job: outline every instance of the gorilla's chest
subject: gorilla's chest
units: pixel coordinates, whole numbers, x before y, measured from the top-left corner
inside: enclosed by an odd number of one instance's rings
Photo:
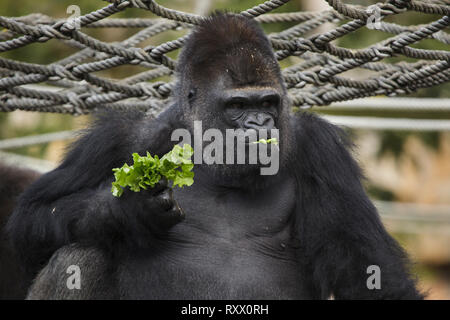
[[[275,234],[288,227],[288,221],[294,209],[296,202],[296,189],[293,180],[287,180],[281,185],[275,185],[269,188],[255,192],[248,192],[240,190],[218,191],[212,191],[200,186],[174,190],[174,197],[185,211],[186,219],[172,230],[174,235],[181,231],[180,236],[184,238],[188,235],[197,236],[201,233],[203,237],[207,235],[234,240],[243,236],[251,234]],[[203,230],[199,233],[193,231],[199,228]],[[188,232],[188,228],[194,228]]]
[[[271,298],[273,299],[304,298],[308,297],[302,288],[300,278],[300,270],[293,247],[291,217],[295,204],[295,188],[288,181],[284,186],[258,194],[247,195],[236,193],[218,194],[192,188],[177,190],[174,196],[185,212],[186,218],[183,222],[173,227],[166,238],[162,239],[150,250],[136,254],[121,268],[121,281],[126,281],[127,285],[120,286],[134,289],[129,292],[123,292],[124,297],[133,298],[178,299],[214,298],[219,299]]]

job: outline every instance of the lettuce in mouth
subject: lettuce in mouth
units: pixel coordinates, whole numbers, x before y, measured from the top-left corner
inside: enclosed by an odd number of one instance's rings
[[[251,142],[254,144],[262,143],[263,144],[271,144],[278,145],[278,139],[276,138],[272,138],[270,139],[261,139],[257,141]]]

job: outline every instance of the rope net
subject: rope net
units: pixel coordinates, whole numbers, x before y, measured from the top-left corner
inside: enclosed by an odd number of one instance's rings
[[[76,49],[76,53],[56,62],[46,65],[16,61],[12,59],[0,58],[0,111],[20,110],[76,114],[86,114],[98,108],[111,108],[118,109],[135,108],[157,114],[168,104],[174,84],[173,76],[176,62],[166,54],[181,48],[188,35],[154,46],[138,47],[142,42],[167,31],[190,29],[201,21],[204,17],[163,7],[153,0],[106,0],[109,4],[98,10],[73,19],[57,19],[41,14],[33,14],[21,17],[0,17],[0,25],[4,30],[0,34],[0,53],[19,48],[38,42],[46,42],[54,38]],[[346,4],[339,0],[326,0],[330,6],[330,10],[314,12],[269,13],[291,0],[271,0],[239,13],[260,23],[292,22],[296,24],[286,30],[268,35],[279,61],[292,56],[300,57],[295,63],[281,70],[294,106],[305,108],[329,104],[333,102],[377,95],[394,95],[411,93],[420,88],[425,88],[448,82],[450,78],[450,51],[417,49],[411,46],[424,39],[431,38],[445,44],[450,44],[450,35],[443,30],[450,25],[450,0],[392,0],[366,7]],[[354,50],[337,46],[333,41],[375,22],[378,30],[392,35],[388,38],[363,49]],[[87,28],[142,28],[130,37],[118,43],[107,43],[81,32]],[[437,19],[428,24],[407,26],[382,21],[386,17],[400,14],[407,11],[438,15]],[[123,79],[115,79],[98,76],[93,73],[124,65],[139,65],[147,70]],[[129,8],[138,8],[151,11],[157,18],[118,19],[110,17]],[[352,79],[341,74],[356,68],[364,68],[370,76],[364,79]],[[306,36],[326,22],[334,23],[336,28]],[[405,58],[399,62],[385,62],[388,57]],[[154,81],[165,75],[168,81]],[[46,84],[41,88],[34,88],[32,84]],[[406,62],[412,57],[416,62]]]

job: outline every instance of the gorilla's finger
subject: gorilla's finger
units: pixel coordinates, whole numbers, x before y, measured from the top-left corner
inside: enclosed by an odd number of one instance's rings
[[[162,192],[166,189],[168,188],[168,183],[166,178],[162,178],[161,180],[152,187],[147,189],[147,190],[149,194],[154,196],[157,195]]]
[[[160,207],[163,211],[166,211],[170,209],[174,206],[173,193],[172,189],[170,189],[166,188],[157,196],[155,200],[157,201]]]
[[[169,228],[185,219],[185,215],[184,212],[177,202],[177,201],[173,200],[172,202],[172,206],[169,211],[163,212],[161,215],[161,223],[162,221],[161,225],[166,228]]]
[[[164,176],[155,186],[154,188],[158,189],[159,188],[168,188],[168,182],[166,178]]]
[[[174,209],[178,214],[178,215],[181,219],[182,221],[185,217],[185,214],[183,209],[181,207],[175,199],[174,201],[174,205],[175,203]]]

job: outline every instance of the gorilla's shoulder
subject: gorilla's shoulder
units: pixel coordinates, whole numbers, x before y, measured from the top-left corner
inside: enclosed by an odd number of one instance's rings
[[[91,247],[83,247],[77,244],[73,244],[62,247],[55,252],[47,264],[39,273],[35,279],[28,293],[27,299],[33,300],[42,299],[77,299],[84,298],[95,299],[114,298],[110,294],[106,294],[111,283],[111,276],[113,272],[108,268],[108,258],[102,250]],[[79,288],[72,288],[68,285],[72,282],[71,277],[76,277],[79,276]]]
[[[347,178],[351,177],[352,179],[345,179],[348,181],[356,182],[363,177],[361,170],[352,155],[352,150],[354,146],[349,136],[348,132],[324,119],[318,115],[311,112],[297,112],[291,119],[291,126],[294,133],[292,138],[295,144],[294,157],[299,165],[299,170],[310,174],[314,172],[317,177],[321,177],[322,181],[328,181],[329,184],[333,184],[344,175]]]
[[[321,148],[321,144],[327,144],[329,148],[329,143],[344,146],[345,148],[352,149],[354,145],[352,143],[348,133],[343,129],[331,123],[319,115],[312,112],[304,111],[300,111],[295,113],[291,119],[291,126],[296,134],[297,139],[304,141],[304,139],[308,139],[308,141],[313,142]]]

